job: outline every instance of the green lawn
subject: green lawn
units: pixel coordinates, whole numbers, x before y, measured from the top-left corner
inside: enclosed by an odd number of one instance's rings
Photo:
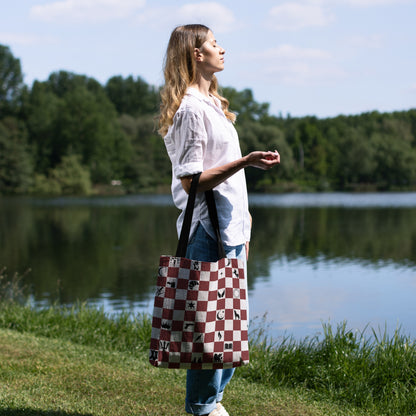
[[[0,415],[109,415],[164,415],[169,416],[184,415],[185,371],[153,368],[148,361],[148,349],[151,327],[150,318],[144,315],[134,316],[128,312],[110,316],[100,310],[81,305],[71,308],[56,305],[43,309],[20,306],[14,302],[0,301]],[[344,322],[335,328],[324,324],[322,337],[299,340],[288,338],[277,342],[267,339],[264,328],[265,322],[251,324],[250,365],[238,369],[225,393],[224,404],[231,416],[277,415],[281,416],[308,415],[312,416],[325,415],[416,416],[416,346],[414,340],[397,332],[392,336],[369,331],[370,335],[349,330]]]
[[[81,345],[67,341],[0,329],[0,415],[46,415],[50,416],[67,415],[89,416],[146,415],[184,415],[185,371],[158,369],[150,365],[145,354],[137,358],[128,353],[108,351],[105,347],[101,348]],[[304,393],[297,393],[293,390],[269,388],[260,384],[254,383],[237,376],[233,379],[226,392],[224,404],[231,415],[252,416],[259,415],[302,416],[335,415],[339,416],[366,414],[341,409],[336,406],[314,401]]]

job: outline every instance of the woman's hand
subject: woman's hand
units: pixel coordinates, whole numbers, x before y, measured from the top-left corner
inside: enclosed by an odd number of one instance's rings
[[[255,167],[263,170],[267,170],[280,163],[280,154],[275,150],[274,152],[268,151],[269,152],[259,151],[255,151],[250,153],[245,157],[247,166]]]
[[[245,244],[246,257],[246,261],[248,261],[249,253],[249,242],[248,240]]]

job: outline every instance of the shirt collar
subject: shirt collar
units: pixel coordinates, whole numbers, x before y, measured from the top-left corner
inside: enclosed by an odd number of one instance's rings
[[[186,94],[193,96],[197,98],[201,101],[203,101],[216,108],[217,109],[221,110],[221,105],[220,100],[216,97],[212,95],[211,95],[214,100],[216,103],[216,105],[213,104],[211,100],[197,90],[196,88],[192,87],[188,87],[186,91]]]

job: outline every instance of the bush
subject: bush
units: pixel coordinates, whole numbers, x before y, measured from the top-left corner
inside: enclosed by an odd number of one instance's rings
[[[46,177],[45,175],[39,174],[35,176],[35,182],[31,192],[40,195],[90,195],[92,192],[92,185],[89,170],[81,165],[79,156],[75,155],[70,155],[62,158],[61,163],[55,168],[50,170],[49,175]]]
[[[55,180],[42,174],[35,174],[34,181],[33,185],[31,189],[31,193],[38,195],[45,195],[56,196],[62,194],[62,190],[60,184]]]

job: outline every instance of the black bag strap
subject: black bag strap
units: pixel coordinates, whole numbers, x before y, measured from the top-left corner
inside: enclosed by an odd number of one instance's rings
[[[185,257],[188,243],[194,208],[197,188],[201,173],[193,175],[184,218],[176,252],[176,257]],[[216,235],[218,247],[218,255],[220,259],[225,257],[225,252],[222,241],[219,226],[218,218],[213,191],[212,189],[205,192],[205,196],[212,225]]]
[[[216,206],[215,202],[214,193],[212,189],[205,192],[206,203],[207,202],[210,219],[216,235],[217,243],[217,247],[219,259],[225,258],[226,257],[220,231],[218,218]]]

